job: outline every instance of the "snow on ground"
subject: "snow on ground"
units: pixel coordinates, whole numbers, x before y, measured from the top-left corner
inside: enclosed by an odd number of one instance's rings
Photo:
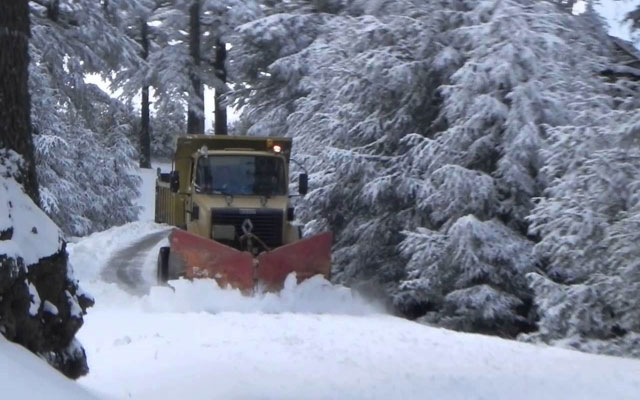
[[[30,352],[21,346],[7,341],[4,336],[0,335],[0,390],[3,399],[30,399],[37,400],[41,399],[56,400],[85,400],[93,397],[88,391],[67,378]]]
[[[42,360],[24,348],[8,341],[0,334],[0,390],[2,399],[31,399],[70,400],[94,398],[87,390],[65,377]],[[39,258],[51,255],[59,250],[61,243],[58,239],[60,231],[31,200],[27,198],[18,184],[12,179],[0,179],[0,204],[12,204],[11,213],[0,213],[0,232],[13,225],[13,240],[0,242],[0,253],[24,257],[26,265],[37,262]],[[82,281],[84,287],[94,289],[100,300],[104,298],[102,290],[108,290],[112,285],[103,283],[99,276],[104,264],[96,263],[96,259],[106,259],[109,254],[127,245],[132,239],[153,232],[154,225],[147,223],[135,223],[127,225],[126,229],[118,228],[95,234],[87,238],[73,240],[83,240],[77,246],[78,254],[83,254],[87,257],[75,256],[77,277]],[[156,170],[140,170],[143,179],[142,194],[138,204],[144,205],[141,220],[153,220],[153,201]],[[153,167],[160,167],[164,170],[168,169],[166,163],[159,163]],[[13,224],[17,221],[32,221],[32,224]],[[7,165],[1,165],[0,170],[6,174]],[[96,244],[96,247],[86,248],[85,243]],[[35,301],[37,294],[34,287],[33,293]],[[155,226],[159,231],[167,228]],[[117,288],[112,291],[121,293]]]
[[[86,349],[91,372],[77,384],[67,380],[27,351],[15,345],[0,340],[0,386],[7,397],[70,399],[96,397],[106,399],[327,399],[426,399],[534,399],[551,398],[574,399],[636,399],[640,390],[640,361],[591,355],[555,348],[525,344],[487,336],[466,334],[429,327],[388,315],[344,287],[333,285],[319,277],[297,284],[291,276],[281,293],[247,297],[234,290],[221,289],[211,280],[173,281],[170,288],[154,286],[157,249],[165,243],[169,227],[153,223],[153,197],[145,194],[141,201],[147,212],[140,221],[81,238],[68,246],[70,258],[81,286],[95,296],[96,304],[90,311],[78,336]],[[128,279],[139,279],[140,293],[130,291]],[[156,174],[142,174],[148,189]]]
[[[640,389],[638,383],[640,368],[637,362],[585,355],[564,350],[542,348],[476,335],[467,335],[422,326],[403,320],[381,315],[356,317],[343,315],[208,313],[141,313],[119,310],[91,318],[82,339],[88,347],[93,371],[79,382],[96,393],[121,398],[148,399],[212,399],[216,398],[307,399],[339,398],[344,399],[546,399],[636,399]]]
[[[115,227],[102,232],[98,232],[84,238],[78,240],[74,243],[68,245],[68,250],[71,256],[71,263],[74,268],[75,276],[85,285],[94,283],[103,284],[101,275],[102,271],[109,268],[106,264],[112,254],[124,248],[143,237],[166,230],[168,235],[169,226],[157,224],[150,222],[138,221],[119,227]],[[155,262],[157,256],[157,252],[154,254],[148,254],[148,260],[144,264]]]
[[[297,285],[291,278],[282,293],[245,297],[236,291],[219,289],[214,281],[173,281],[173,288],[152,286],[146,295],[135,296],[124,291],[118,284],[101,282],[102,270],[112,268],[106,255],[167,227],[147,222],[139,222],[90,236],[70,246],[70,255],[82,285],[96,297],[96,306],[90,311],[78,336],[87,351],[91,372],[78,382],[98,397],[120,399],[210,399],[215,398],[260,399],[380,399],[395,398],[418,399],[529,399],[552,398],[575,399],[636,399],[640,389],[640,361],[590,355],[556,348],[525,344],[486,336],[465,334],[429,327],[385,314],[347,289],[316,278]],[[141,268],[144,279],[151,281],[154,273],[155,257],[145,257]]]

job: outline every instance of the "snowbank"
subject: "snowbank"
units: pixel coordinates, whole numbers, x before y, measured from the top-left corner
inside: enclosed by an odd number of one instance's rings
[[[90,393],[76,383],[66,378],[43,361],[21,346],[9,342],[0,334],[0,391],[2,399],[38,399],[61,400],[90,399],[94,398]]]
[[[248,296],[242,295],[240,291],[220,288],[215,281],[206,279],[193,281],[184,280],[170,281],[170,287],[153,287],[149,295],[142,298],[139,303],[142,310],[150,312],[176,312],[180,313],[195,312],[222,313],[226,312],[245,313],[286,313],[364,315],[380,313],[382,309],[372,305],[346,287],[333,285],[322,277],[318,276],[297,284],[294,275],[290,275],[287,279],[283,290],[278,293],[265,293]]]
[[[103,278],[106,270],[119,268],[111,256],[132,243],[143,242],[145,238],[159,232],[168,231],[169,226],[150,222],[135,222],[89,236],[74,244],[70,244],[68,249],[72,263],[83,268],[76,268],[76,276],[82,281],[82,286],[100,300],[95,308],[125,306],[145,312],[208,312],[212,313],[229,312],[254,313],[324,313],[361,315],[381,312],[382,308],[369,303],[346,287],[333,285],[319,276],[297,284],[293,274],[288,278],[284,289],[279,293],[264,293],[251,297],[242,295],[240,291],[220,288],[215,281],[206,279],[193,281],[181,280],[170,282],[171,287],[155,287],[157,255],[159,247],[167,244],[166,240],[158,242],[149,252],[140,256],[140,277],[149,287],[149,293],[141,297],[132,295],[114,283],[106,283]],[[128,260],[117,260],[122,263]]]
[[[144,237],[157,232],[170,230],[169,226],[146,221],[139,221],[112,228],[105,231],[95,233],[83,238],[76,238],[74,243],[70,243],[67,248],[70,256],[71,263],[75,266],[74,270],[77,278],[84,283],[101,281],[101,273],[107,267],[105,264],[109,259],[112,254],[125,247],[131,243]],[[152,256],[146,266],[149,270],[154,268],[157,254],[153,258]],[[88,284],[82,286],[88,289]]]
[[[585,354],[556,348],[540,347],[485,336],[464,334],[424,326],[401,319],[382,315],[357,316],[321,314],[199,313],[146,313],[126,308],[92,311],[80,334],[91,363],[91,373],[78,382],[96,393],[119,399],[254,399],[499,399],[636,399],[640,389],[640,362]]]

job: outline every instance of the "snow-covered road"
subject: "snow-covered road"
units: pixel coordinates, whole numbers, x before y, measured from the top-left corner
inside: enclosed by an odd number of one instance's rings
[[[146,261],[149,254],[157,253],[157,249],[162,242],[165,242],[170,230],[168,227],[164,230],[155,231],[134,241],[111,255],[105,264],[108,267],[102,269],[101,274],[102,280],[109,283],[116,283],[124,290],[130,293],[140,295],[147,294],[154,283],[144,278],[142,269]]]
[[[91,309],[78,336],[87,351],[91,372],[78,382],[85,389],[101,398],[122,399],[388,399],[638,399],[640,391],[640,361],[590,355],[561,349],[530,345],[486,336],[465,334],[429,327],[385,314],[381,307],[369,303],[345,288],[316,277],[299,285],[291,278],[281,293],[246,298],[236,291],[219,289],[213,281],[173,281],[174,289],[155,286],[155,267],[158,250],[168,227],[148,221],[141,221],[89,236],[69,245],[70,258],[82,286],[96,298],[96,305]],[[147,208],[142,219],[151,219],[154,213]],[[148,187],[153,175],[149,172],[143,178]],[[150,206],[152,199],[147,196],[140,200]]]
[[[149,222],[137,222],[92,235],[70,246],[70,256],[82,286],[96,297],[96,306],[90,311],[78,336],[87,350],[91,373],[79,381],[82,386],[99,397],[121,399],[211,399],[215,398],[260,399],[390,399],[514,399],[562,398],[567,399],[637,399],[640,392],[640,361],[589,355],[561,349],[536,346],[484,336],[464,334],[425,326],[385,314],[380,307],[368,303],[347,289],[317,278],[298,285],[291,279],[280,295],[269,294],[248,298],[235,291],[219,289],[212,280],[173,282],[175,289],[153,286],[157,244],[145,255],[137,258],[141,264],[136,267],[143,286],[151,287],[149,293],[137,295],[123,288],[122,282],[106,282],[104,276],[119,277],[106,271],[136,265],[131,263],[118,264],[111,255],[120,253],[131,244],[164,231],[167,227]]]

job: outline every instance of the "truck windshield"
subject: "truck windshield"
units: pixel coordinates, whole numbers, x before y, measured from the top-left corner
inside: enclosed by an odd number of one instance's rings
[[[283,160],[278,157],[263,156],[215,155],[204,157],[200,157],[197,164],[195,180],[195,188],[198,193],[235,195],[259,195],[263,196],[286,195],[285,169]]]

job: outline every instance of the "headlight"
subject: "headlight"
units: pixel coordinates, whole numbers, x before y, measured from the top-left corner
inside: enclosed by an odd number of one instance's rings
[[[215,240],[230,240],[232,241],[236,239],[236,234],[234,225],[212,225],[211,232],[211,238]]]

